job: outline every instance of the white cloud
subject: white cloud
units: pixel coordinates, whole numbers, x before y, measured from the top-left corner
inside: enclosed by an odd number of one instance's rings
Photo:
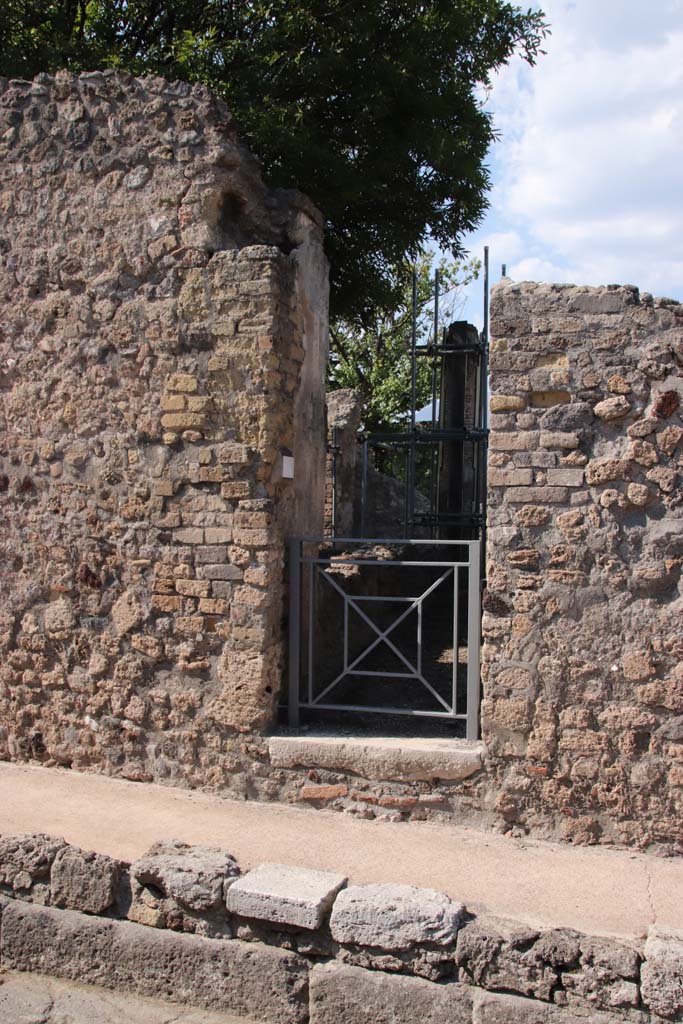
[[[543,4],[553,29],[537,68],[528,69],[518,61],[500,74],[489,103],[503,136],[493,155],[494,188],[491,216],[469,245],[476,253],[482,244],[491,244],[494,263],[506,262],[511,275],[588,284],[627,282],[683,298],[683,12],[683,0],[655,0],[645,7],[640,0],[548,0]]]

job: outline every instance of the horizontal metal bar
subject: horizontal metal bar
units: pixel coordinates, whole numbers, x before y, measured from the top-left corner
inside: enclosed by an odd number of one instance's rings
[[[464,720],[468,717],[464,714],[447,712],[436,712],[388,707],[380,707],[357,705],[329,704],[301,704],[300,707],[315,710],[358,711],[362,712],[384,714],[391,714],[415,717],[424,717],[443,718],[453,720]]]
[[[375,566],[398,567],[419,567],[468,568],[471,562],[451,562],[382,560],[361,559],[357,560],[346,559],[341,556],[331,556],[327,558],[302,558],[302,563],[331,565],[338,566]],[[355,595],[348,595],[355,598]]]
[[[414,596],[400,597],[395,596],[391,597],[357,595],[355,594],[349,594],[348,597],[355,602],[365,601],[382,602],[417,602],[421,600],[421,595]]]
[[[469,540],[451,540],[400,538],[371,538],[347,537],[303,536],[295,539],[303,543],[318,543],[335,546],[342,544],[357,544],[363,546],[370,546],[374,544],[409,546],[415,546],[420,545],[428,547],[441,546],[470,546],[480,542]]]
[[[425,346],[419,346],[415,349],[416,355],[449,354],[482,352],[485,347],[485,343],[472,341],[463,345],[450,344],[443,344],[436,346],[431,345]]]
[[[414,434],[410,432],[380,433],[367,435],[366,440],[371,447],[375,444],[382,443],[390,443],[396,446],[416,444],[427,444],[450,440],[480,442],[486,441],[489,436],[489,429],[479,427],[467,427],[431,428],[417,428]]]
[[[344,674],[351,675],[392,678],[407,679],[412,679],[419,680],[420,678],[419,673],[402,673],[389,671],[349,670]]]

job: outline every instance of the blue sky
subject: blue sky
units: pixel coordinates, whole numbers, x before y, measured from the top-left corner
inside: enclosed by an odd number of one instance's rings
[[[485,104],[502,136],[489,154],[493,185],[490,211],[479,229],[464,240],[472,255],[481,255],[485,243],[490,246],[493,283],[499,279],[502,262],[513,279],[589,284],[628,283],[647,291],[683,300],[683,0],[546,0],[542,5],[552,29],[536,68],[529,68],[519,59],[501,71]],[[463,316],[480,321],[481,286],[473,285]]]

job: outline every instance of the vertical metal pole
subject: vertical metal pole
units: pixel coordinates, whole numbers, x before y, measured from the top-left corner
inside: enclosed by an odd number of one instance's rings
[[[436,383],[437,351],[439,344],[439,304],[440,276],[438,268],[435,273],[434,319],[433,338],[434,354],[432,372],[432,429],[436,428]]]
[[[333,539],[337,537],[337,483],[338,461],[338,446],[337,442],[338,436],[338,428],[335,426],[332,431],[332,501],[331,524],[331,534]]]
[[[466,739],[472,741],[479,739],[480,696],[480,654],[481,632],[481,602],[480,579],[481,543],[473,540],[469,545],[468,588],[468,650]]]
[[[459,581],[460,573],[457,564],[453,569],[454,579],[453,602],[453,663],[452,686],[452,709],[454,715],[458,713],[457,686],[458,676],[459,652]]]
[[[311,561],[309,564],[309,604],[308,627],[308,703],[312,705],[314,698],[314,645],[316,621],[315,606],[315,595],[316,575],[318,567]]]
[[[404,538],[408,540],[410,531],[409,527],[410,521],[410,494],[411,486],[410,475],[411,471],[410,466],[410,453],[411,449],[410,446],[405,451],[405,457],[406,461],[404,466],[406,482],[405,489],[404,512]]]
[[[417,270],[414,266],[412,282],[412,319],[411,342],[411,431],[409,464],[407,477],[408,487],[408,527],[405,532],[409,538],[414,518],[414,493],[416,477],[416,439],[417,363]]]
[[[414,267],[412,278],[412,318],[411,341],[411,429],[414,433],[416,424],[416,409],[417,391],[416,368],[417,323],[417,271]]]
[[[298,539],[291,539],[289,543],[289,681],[288,704],[288,723],[291,728],[298,728],[300,719],[300,648],[301,626],[301,564],[302,542]]]
[[[440,276],[437,268],[435,275],[435,293],[432,372],[432,431],[436,430],[436,407],[437,367],[439,340],[439,300]],[[438,445],[432,444],[430,463],[430,511],[435,520],[438,512],[437,468],[439,451]],[[434,522],[430,532],[432,539],[439,533]],[[442,361],[445,356],[441,355]]]
[[[362,474],[361,503],[361,511],[360,534],[363,539],[366,535],[366,512],[368,501],[368,439],[364,436],[363,441]]]

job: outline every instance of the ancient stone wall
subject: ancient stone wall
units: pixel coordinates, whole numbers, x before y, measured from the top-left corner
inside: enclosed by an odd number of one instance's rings
[[[220,787],[254,757],[238,736],[270,723],[281,679],[283,538],[291,532],[321,532],[324,500],[324,367],[326,359],[327,277],[319,216],[303,196],[267,191],[254,158],[239,144],[228,110],[202,87],[107,72],[0,83],[0,651],[0,756],[101,769],[135,779],[166,779]],[[283,455],[294,455],[294,479],[283,477]]]
[[[0,968],[44,974],[228,1012],[246,1023],[255,1019],[281,1024],[413,1024],[419,1019],[434,1024],[652,1024],[683,1020],[683,932],[652,927],[646,941],[617,941],[564,928],[533,928],[518,922],[474,914],[439,891],[397,884],[348,885],[344,875],[277,864],[261,865],[244,874],[228,851],[161,841],[131,865],[76,848],[57,838],[39,834],[0,838]]]
[[[683,848],[683,477],[683,305],[642,294],[632,287],[578,288],[567,286],[503,283],[493,291],[492,307],[488,589],[485,599],[483,729],[494,808],[511,824],[581,842],[612,841]]]
[[[332,535],[333,517],[333,504],[336,521],[335,535],[339,537],[354,537],[354,511],[360,500],[359,489],[357,485],[357,468],[359,452],[358,433],[362,414],[363,400],[361,393],[351,389],[340,389],[327,394],[327,438],[328,450],[326,466],[325,529],[327,534]]]

